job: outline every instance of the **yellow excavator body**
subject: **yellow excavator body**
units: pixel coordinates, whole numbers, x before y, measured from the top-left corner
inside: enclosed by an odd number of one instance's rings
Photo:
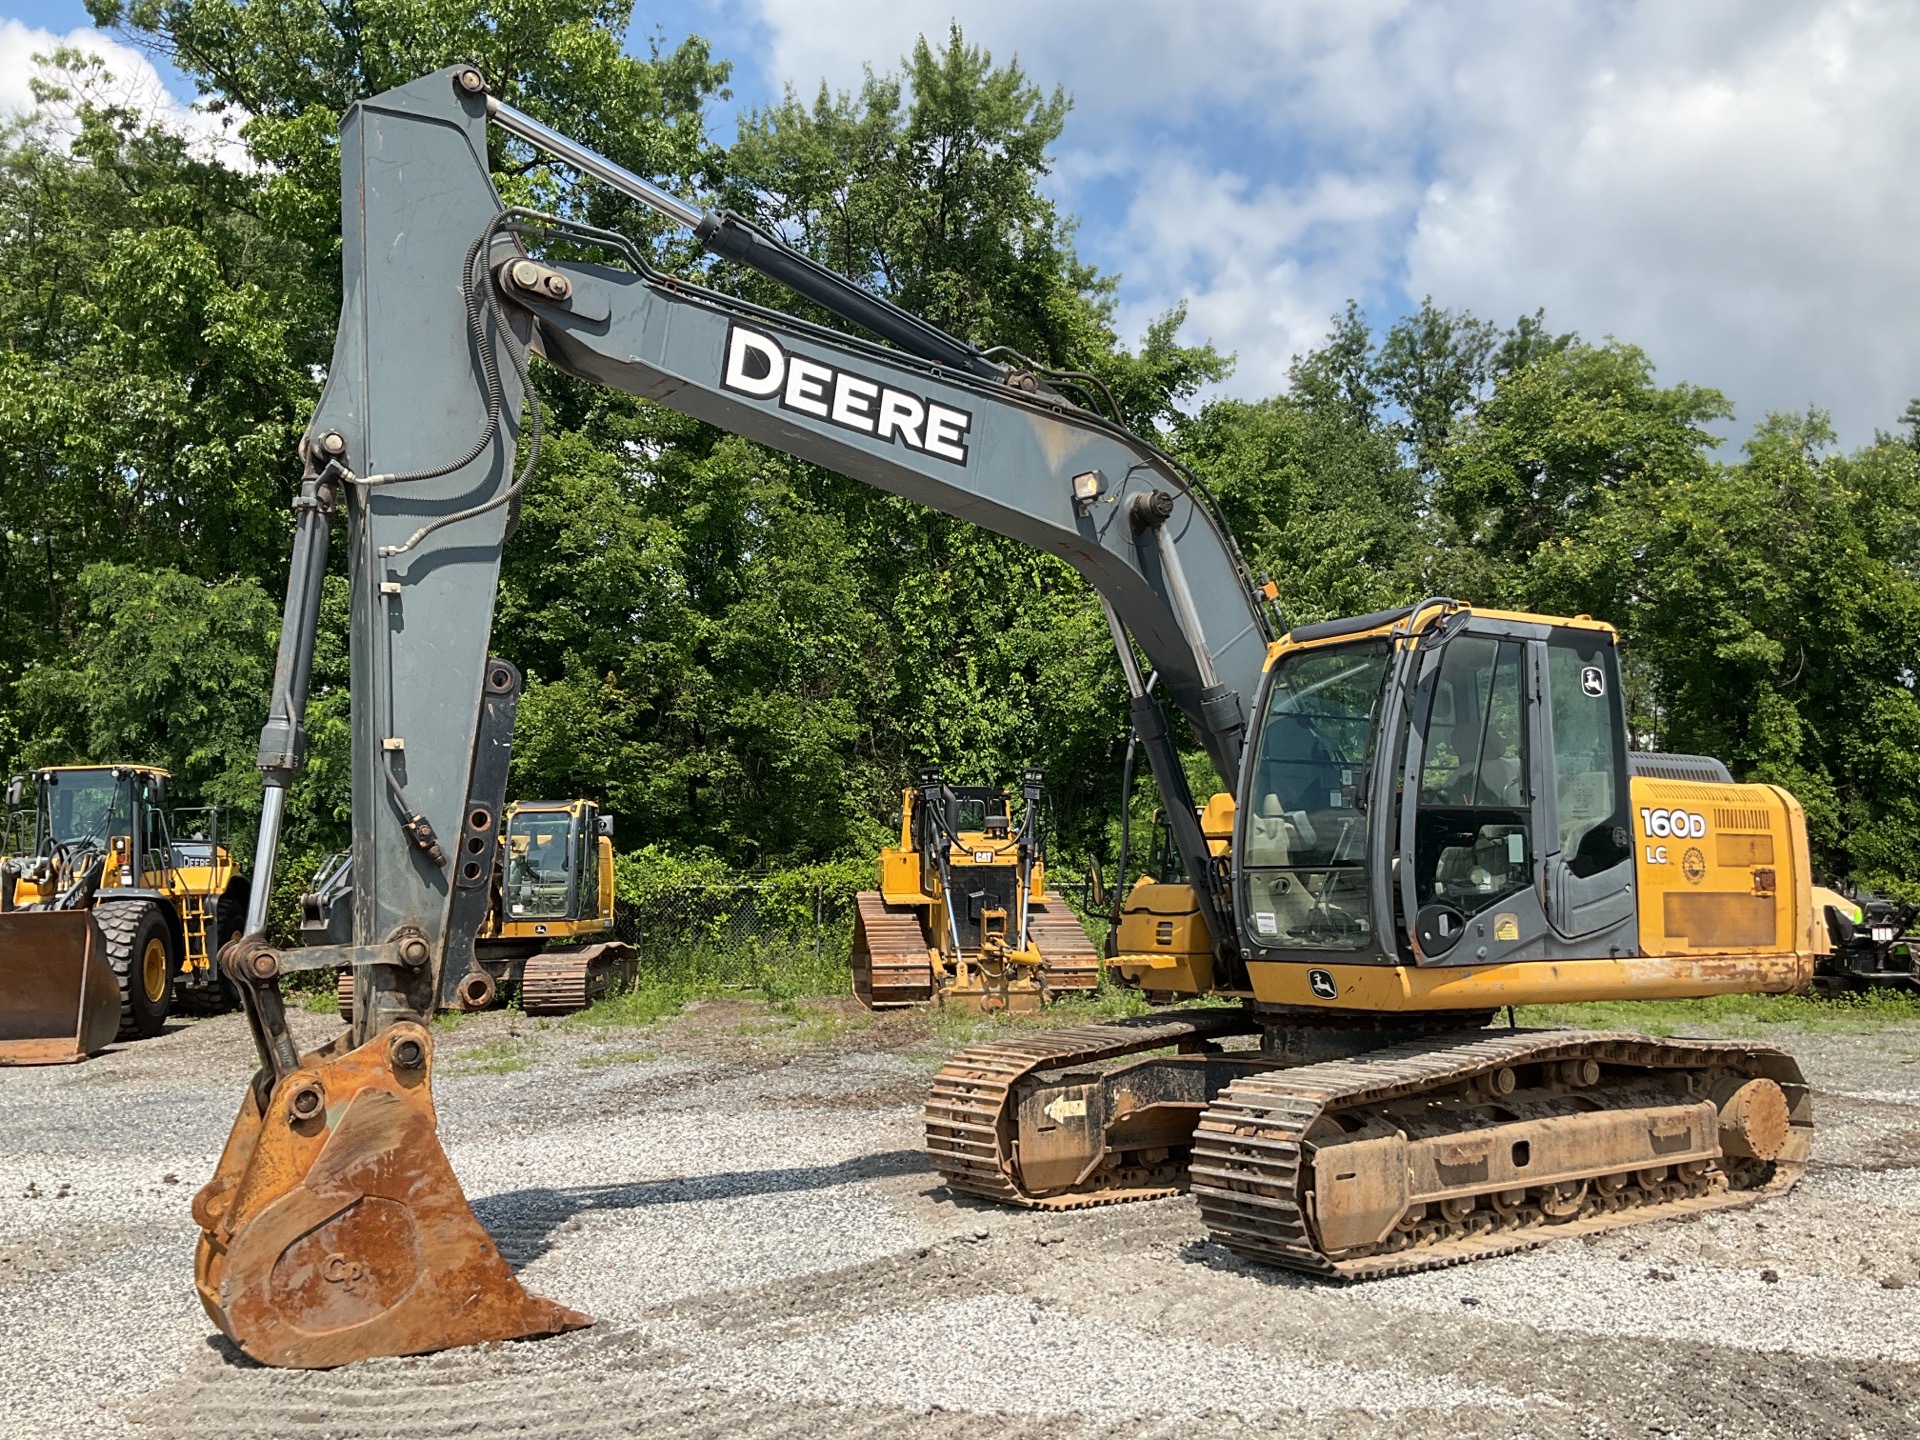
[[[925,1114],[929,1154],[952,1188],[1009,1204],[1062,1209],[1192,1189],[1213,1237],[1242,1257],[1333,1278],[1361,1279],[1426,1269],[1669,1216],[1747,1204],[1793,1186],[1811,1153],[1812,1094],[1793,1058],[1769,1044],[1487,1026],[1507,1006],[1801,992],[1832,942],[1816,907],[1804,811],[1781,787],[1739,783],[1708,757],[1631,752],[1611,626],[1434,601],[1376,617],[1299,627],[1271,648],[1236,795],[1216,794],[1195,816],[1211,863],[1204,890],[1177,866],[1143,878],[1126,894],[1111,969],[1158,1002],[1230,997],[1240,1007],[1190,1007],[963,1052],[938,1075]],[[1231,944],[1208,929],[1208,906],[1235,926]],[[1232,1036],[1258,1033],[1259,1048],[1231,1048]]]
[[[592,800],[514,802],[507,807],[500,843],[500,869],[487,916],[475,934],[473,967],[457,983],[451,1008],[467,1012],[486,1010],[499,1002],[503,982],[517,984],[522,1008],[529,1014],[568,1015],[632,983],[638,958],[634,946],[614,938],[615,876],[611,822]],[[332,908],[347,899],[351,873],[343,853],[323,866],[313,891],[303,898],[304,928],[315,940],[346,931]],[[343,1021],[353,1019],[355,980],[352,968],[341,968],[336,979],[336,1006]]]

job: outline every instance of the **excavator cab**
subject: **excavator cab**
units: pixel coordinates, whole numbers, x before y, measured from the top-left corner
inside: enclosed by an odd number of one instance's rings
[[[1440,1011],[1602,996],[1709,993],[1722,986],[1786,991],[1803,986],[1815,941],[1801,808],[1778,787],[1736,784],[1717,760],[1631,751],[1613,629],[1602,623],[1430,603],[1396,612],[1297,628],[1276,645],[1261,690],[1232,825],[1233,913],[1253,999],[1274,1004]],[[1121,964],[1150,989],[1189,994],[1200,986],[1150,975],[1123,917]],[[1661,957],[1669,966],[1624,966],[1631,957]]]
[[[520,803],[509,808],[505,830],[503,933],[566,934],[585,921],[597,930],[611,913],[611,903],[601,895],[603,877],[610,893],[612,877],[610,867],[602,865],[600,840],[605,837],[611,846],[611,827],[588,800],[560,803]]]
[[[565,801],[523,801],[507,805],[489,912],[476,933],[472,963],[453,988],[451,1007],[467,1012],[489,1009],[499,1002],[504,988],[517,987],[522,1008],[529,1014],[569,1015],[633,982],[638,964],[634,946],[614,938],[613,820],[589,799]],[[352,853],[340,852],[323,864],[302,900],[302,938],[311,945],[346,945],[351,939]],[[340,1018],[353,1022],[356,981],[352,967],[342,967],[335,981]],[[556,949],[564,941],[584,942]]]

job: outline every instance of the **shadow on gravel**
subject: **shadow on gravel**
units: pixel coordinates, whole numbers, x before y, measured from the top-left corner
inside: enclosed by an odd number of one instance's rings
[[[631,1210],[653,1206],[819,1190],[862,1181],[925,1172],[929,1163],[921,1150],[896,1150],[856,1158],[836,1164],[682,1177],[617,1185],[518,1190],[472,1200],[473,1212],[493,1237],[504,1257],[516,1270],[547,1253],[555,1232],[576,1216],[586,1212]]]
[[[229,1367],[241,1370],[262,1370],[266,1368],[243,1352],[224,1335],[216,1332],[205,1336],[205,1345]]]
[[[1178,1253],[1183,1262],[1223,1274],[1231,1275],[1271,1288],[1295,1291],[1322,1291],[1343,1288],[1343,1282],[1273,1266],[1262,1265],[1240,1259],[1223,1246],[1210,1240],[1193,1240],[1182,1245]]]

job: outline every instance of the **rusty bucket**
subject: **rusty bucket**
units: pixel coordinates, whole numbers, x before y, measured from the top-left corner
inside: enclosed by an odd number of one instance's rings
[[[120,1019],[120,987],[106,959],[104,938],[89,911],[11,911],[0,914],[0,1065],[32,1065],[74,1062],[100,1051],[117,1037]]]
[[[202,1230],[196,1258],[196,1286],[209,1316],[248,1356],[267,1365],[323,1369],[373,1357],[416,1354],[489,1341],[547,1336],[591,1325],[592,1318],[527,1294],[472,1211],[438,1140],[430,1086],[431,1037],[421,1025],[404,1023],[352,1050],[347,1036],[303,1057],[300,1068],[281,1079],[261,1107],[257,1089],[250,1088],[213,1178],[196,1196],[193,1213]]]

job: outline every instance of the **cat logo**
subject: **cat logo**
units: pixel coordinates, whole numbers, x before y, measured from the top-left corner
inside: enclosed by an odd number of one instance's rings
[[[1307,976],[1310,989],[1315,997],[1331,1001],[1339,996],[1337,984],[1331,973],[1324,969],[1314,968],[1309,970]]]

